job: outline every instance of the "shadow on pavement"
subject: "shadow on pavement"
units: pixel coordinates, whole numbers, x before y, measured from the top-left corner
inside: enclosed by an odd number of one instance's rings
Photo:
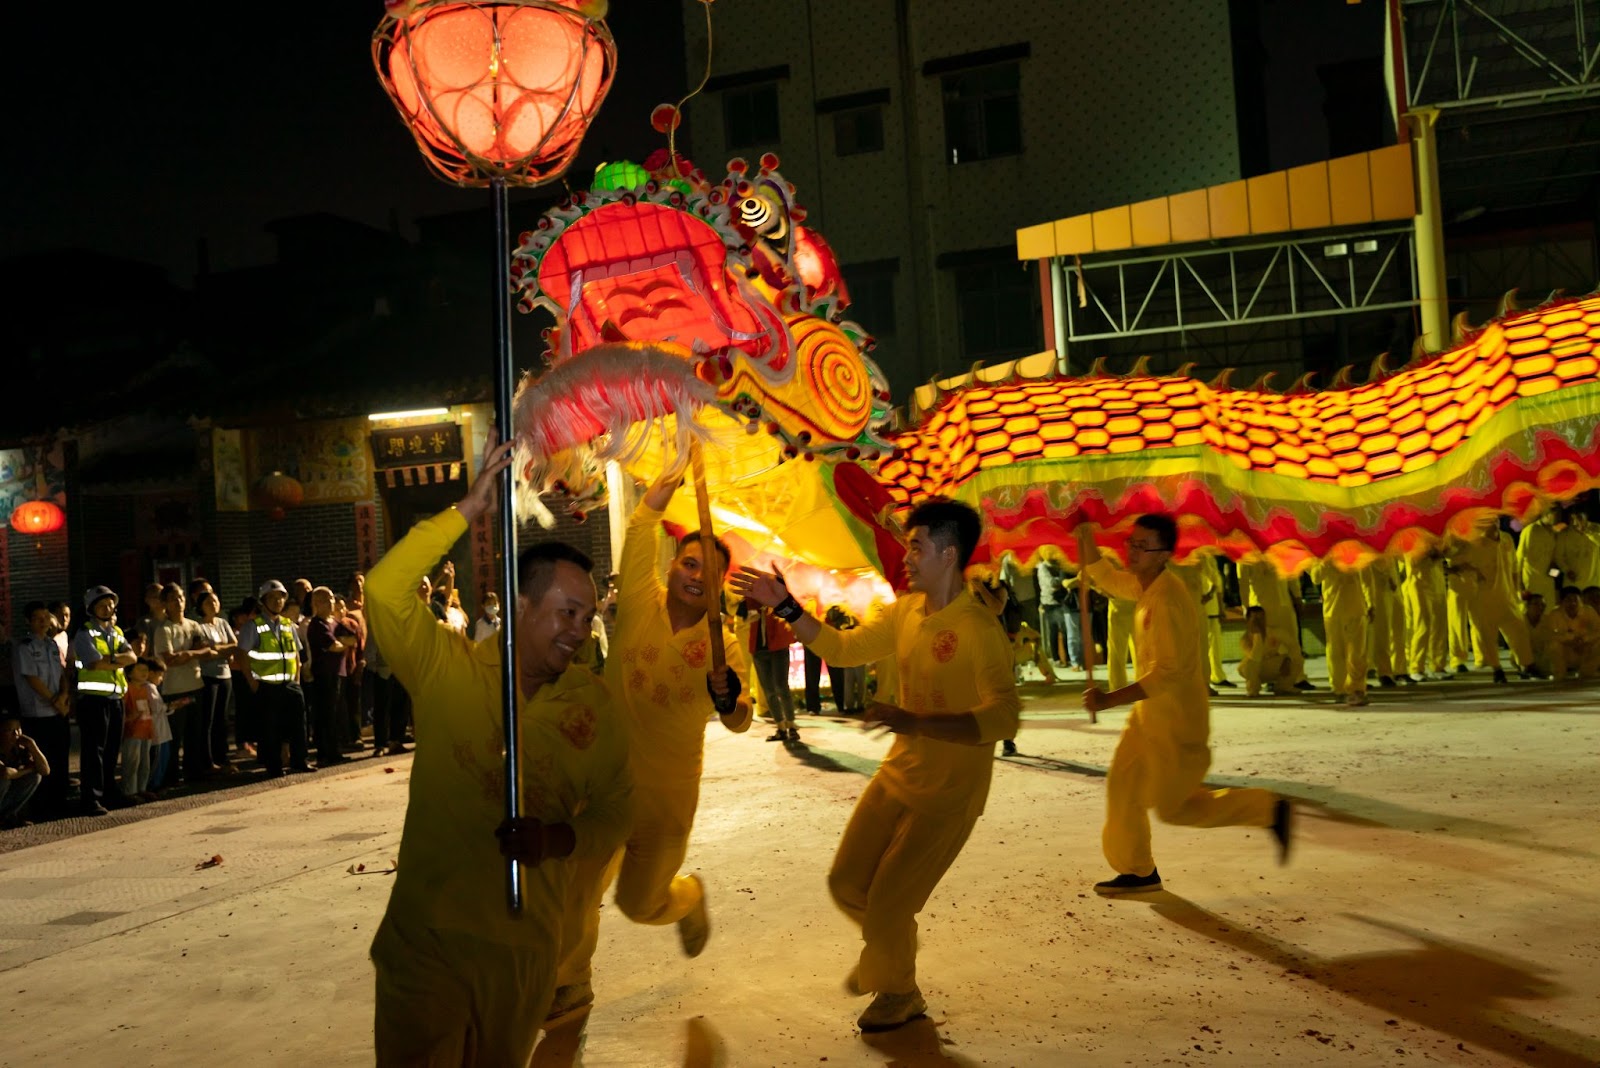
[[[1600,854],[1580,849],[1546,844],[1530,839],[1530,828],[1418,809],[1324,785],[1257,777],[1209,775],[1203,784],[1208,788],[1260,787],[1278,793],[1329,821],[1365,827],[1450,835],[1552,855],[1588,859],[1600,859]],[[1106,768],[1099,765],[1021,753],[997,758],[1004,763],[1048,772],[1105,778]]]
[[[803,742],[795,743],[784,744],[784,750],[799,763],[819,771],[854,773],[869,777],[874,774],[879,764],[878,760],[843,752],[815,748]]]
[[[1370,917],[1351,915],[1353,919],[1415,941],[1416,947],[1337,957],[1319,957],[1258,931],[1240,929],[1229,921],[1166,891],[1145,898],[1157,915],[1204,938],[1233,947],[1386,1014],[1534,1068],[1579,1068],[1600,1063],[1600,1040],[1522,1014],[1507,1002],[1548,1000],[1565,992],[1536,965]]]
[[[727,1062],[726,1047],[720,1036],[702,1016],[686,1020],[686,1041],[683,1068],[722,1068]]]
[[[920,1017],[893,1031],[861,1034],[861,1039],[867,1045],[892,1057],[887,1063],[888,1068],[935,1068],[939,1066],[959,1066],[963,1068],[978,1068],[979,1062],[947,1052],[937,1024],[927,1017]]]
[[[1100,766],[1069,761],[1051,757],[1030,755],[1020,751],[1016,754],[998,756],[997,759],[1004,763],[1046,771],[1075,774],[1104,779],[1107,770]]]
[[[1284,795],[1328,820],[1356,825],[1435,834],[1440,833],[1553,855],[1600,860],[1600,855],[1590,851],[1541,843],[1530,838],[1530,828],[1418,809],[1365,795],[1355,794],[1334,787],[1257,777],[1209,776],[1205,784],[1210,788],[1249,786],[1261,787]]]

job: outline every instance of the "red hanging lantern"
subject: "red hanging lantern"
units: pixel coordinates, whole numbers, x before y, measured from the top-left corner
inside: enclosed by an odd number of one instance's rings
[[[65,517],[62,509],[51,501],[42,499],[23,503],[14,509],[10,517],[11,526],[19,532],[30,535],[40,535],[60,531],[65,524]]]
[[[258,500],[267,508],[272,518],[276,520],[283,520],[287,509],[299,506],[305,497],[302,485],[295,479],[279,471],[274,471],[259,480],[256,487]]]
[[[587,13],[603,6],[591,0],[388,0],[389,11],[374,33],[372,51],[378,76],[431,166],[442,176],[462,186],[484,186],[496,177],[517,185],[537,185],[560,176],[571,165],[589,125],[609,89],[616,65],[615,44],[605,23]]]

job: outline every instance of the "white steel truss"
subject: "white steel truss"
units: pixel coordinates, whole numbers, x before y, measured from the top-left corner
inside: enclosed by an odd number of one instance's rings
[[[1067,338],[1071,342],[1163,334],[1405,308],[1418,304],[1413,228],[1390,228],[1372,230],[1329,232],[1265,242],[1085,263],[1063,260]],[[1394,300],[1395,290],[1406,292],[1408,299]]]
[[[1406,101],[1408,108],[1431,106],[1444,110],[1490,109],[1562,102],[1600,96],[1600,0],[1401,0],[1406,46]]]

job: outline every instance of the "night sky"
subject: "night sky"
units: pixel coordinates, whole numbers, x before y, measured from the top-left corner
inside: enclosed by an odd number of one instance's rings
[[[457,189],[431,176],[375,78],[369,55],[370,36],[383,11],[380,0],[318,0],[299,4],[120,5],[101,12],[85,5],[13,5],[7,16],[10,159],[2,181],[10,216],[0,241],[0,257],[75,246],[162,265],[178,285],[189,286],[197,264],[196,242],[205,239],[213,271],[270,262],[275,245],[261,227],[272,219],[325,211],[386,228],[394,217],[409,237],[415,217],[480,207],[483,195]],[[1269,64],[1273,169],[1323,157],[1322,123],[1305,121],[1305,108],[1314,108],[1316,63],[1381,48],[1381,3],[1351,7],[1340,0],[1256,0]],[[685,78],[678,0],[615,0],[609,22],[618,42],[620,73],[572,173],[585,176],[599,160],[643,156],[662,143],[647,123],[653,105],[680,96]]]
[[[0,241],[0,256],[78,247],[160,264],[177,284],[188,286],[196,268],[196,241],[206,239],[212,270],[270,262],[275,246],[261,226],[274,218],[325,211],[386,228],[395,214],[408,236],[415,217],[484,205],[487,194],[455,188],[432,176],[377,81],[370,58],[370,37],[383,13],[381,0],[316,0],[285,4],[13,5],[6,15],[8,54],[5,74],[11,133],[3,189],[9,217]],[[680,96],[684,82],[679,5],[671,0],[622,0],[610,21],[619,49],[619,75],[572,173],[588,173],[599,159],[644,155],[661,143],[647,121],[653,104]]]

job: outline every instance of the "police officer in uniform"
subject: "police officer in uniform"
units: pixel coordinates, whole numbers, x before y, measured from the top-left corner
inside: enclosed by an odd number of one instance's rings
[[[262,584],[258,594],[262,609],[255,618],[246,623],[239,633],[239,648],[248,666],[248,682],[260,731],[259,758],[270,779],[284,775],[282,748],[285,742],[289,748],[289,772],[307,772],[313,770],[307,763],[306,705],[300,682],[300,669],[307,653],[295,625],[281,615],[288,597],[286,586],[274,578]]]
[[[134,652],[115,622],[118,597],[109,587],[95,586],[84,594],[88,619],[71,646],[78,671],[76,712],[80,731],[80,806],[85,815],[105,815],[109,804],[118,808],[126,804],[115,784],[115,767],[122,740],[123,698],[127,684],[122,670],[136,661]]]

